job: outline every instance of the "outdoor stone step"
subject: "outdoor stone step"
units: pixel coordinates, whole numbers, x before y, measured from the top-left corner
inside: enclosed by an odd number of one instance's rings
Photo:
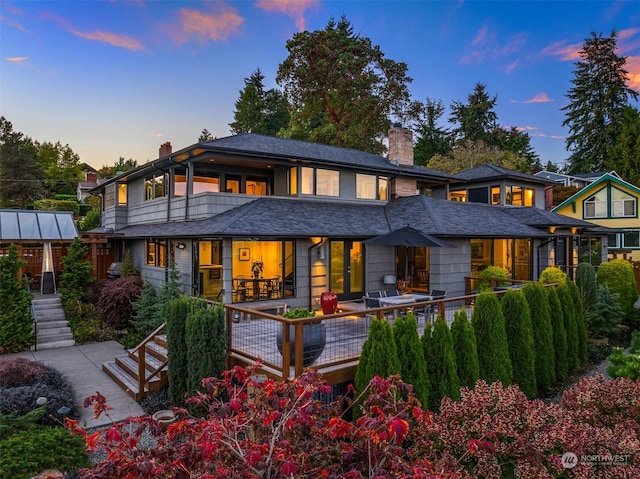
[[[74,339],[63,339],[65,340],[50,341],[52,342],[37,343],[37,345],[30,348],[33,350],[38,350],[51,349],[68,347],[76,345]]]
[[[44,321],[40,320],[37,323],[37,330],[40,331],[47,329],[64,328],[68,328],[68,322],[64,318],[61,320],[48,320]]]
[[[53,340],[60,340],[73,339],[73,334],[69,328],[65,329],[60,328],[58,329],[37,331],[37,343],[45,342]]]

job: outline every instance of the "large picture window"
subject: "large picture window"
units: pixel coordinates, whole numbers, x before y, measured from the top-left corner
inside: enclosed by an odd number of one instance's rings
[[[514,206],[525,206],[530,207],[535,206],[535,190],[531,188],[522,187],[518,186],[506,186],[506,204]]]
[[[316,195],[338,197],[339,195],[340,172],[335,170],[319,169],[308,167],[301,167],[300,192],[307,195]]]
[[[387,200],[388,184],[388,178],[384,177],[379,177],[375,175],[360,174],[356,174],[356,198],[360,199]]]
[[[596,193],[588,198],[584,203],[584,218],[594,218],[607,217],[607,194],[606,189],[602,189]]]
[[[167,266],[167,244],[166,240],[154,239],[156,240],[147,240],[146,245],[146,263],[148,266],[165,267]]]

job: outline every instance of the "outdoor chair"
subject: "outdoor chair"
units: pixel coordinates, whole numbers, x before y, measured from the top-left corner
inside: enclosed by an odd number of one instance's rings
[[[382,297],[382,293],[379,291],[367,291],[367,293],[365,297],[374,298],[378,298]],[[375,307],[379,307],[379,304],[378,306]]]
[[[363,296],[363,299],[366,309],[378,308],[382,307],[380,302],[379,297],[373,297],[366,295],[368,296]],[[393,315],[392,312],[388,312],[383,315],[387,319],[393,319]],[[378,315],[367,314],[367,318],[371,319],[371,317]]]
[[[433,323],[438,312],[438,304],[431,304],[425,308],[424,314],[428,318],[431,323]],[[446,291],[442,290],[432,290],[430,294],[433,300],[438,300],[446,298]]]
[[[385,290],[381,291],[383,297],[388,297],[399,296],[400,294],[398,290],[396,289],[392,290]]]
[[[427,290],[428,290],[429,286],[429,272],[425,269],[419,269],[417,270],[418,278],[418,286]]]

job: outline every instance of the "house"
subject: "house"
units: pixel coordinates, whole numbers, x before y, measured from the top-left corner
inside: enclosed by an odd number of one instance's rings
[[[552,172],[545,170],[535,173],[535,176],[549,180],[566,187],[573,186],[579,188],[584,188],[598,179],[604,172],[592,173],[576,174],[572,175],[555,172]]]
[[[602,174],[598,179],[576,193],[551,211],[565,216],[590,222],[599,226],[609,228],[609,233],[606,239],[606,244],[601,244],[602,235],[595,236],[585,235],[580,238],[579,251],[579,260],[598,264],[601,257],[599,251],[603,248],[607,249],[610,258],[623,253],[632,261],[640,261],[640,218],[638,212],[638,205],[640,201],[640,188],[633,185],[623,180],[614,172]]]
[[[154,285],[165,281],[170,265],[175,263],[186,291],[209,298],[221,298],[227,303],[284,303],[292,307],[318,307],[321,292],[332,290],[342,300],[360,298],[368,290],[383,289],[387,278],[404,279],[413,289],[445,289],[450,296],[465,294],[466,278],[490,264],[504,266],[515,279],[535,279],[548,264],[574,265],[577,257],[573,248],[579,235],[596,227],[591,223],[545,211],[537,202],[547,180],[501,169],[451,175],[414,165],[411,131],[395,126],[389,132],[389,157],[344,148],[252,134],[242,134],[199,143],[175,152],[163,145],[158,159],[121,174],[90,190],[102,198],[102,225],[91,233],[110,239],[121,261],[131,251],[136,268]],[[366,239],[408,226],[450,242],[455,248],[410,248],[363,244]],[[464,191],[468,202],[449,201]],[[491,201],[478,201],[482,187]]]
[[[89,191],[93,188],[98,185],[101,180],[97,177],[98,173],[97,170],[88,164],[84,163],[83,168],[85,175],[85,181],[78,182],[77,191],[77,198],[78,202],[84,202],[85,198],[89,195]]]

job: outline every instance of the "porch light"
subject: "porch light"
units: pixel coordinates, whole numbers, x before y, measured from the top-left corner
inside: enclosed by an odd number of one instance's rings
[[[182,250],[184,250],[186,248],[186,244],[183,242],[179,242],[178,244],[177,242],[176,248]]]
[[[556,229],[556,226],[549,226],[549,231],[551,234],[555,233]]]

